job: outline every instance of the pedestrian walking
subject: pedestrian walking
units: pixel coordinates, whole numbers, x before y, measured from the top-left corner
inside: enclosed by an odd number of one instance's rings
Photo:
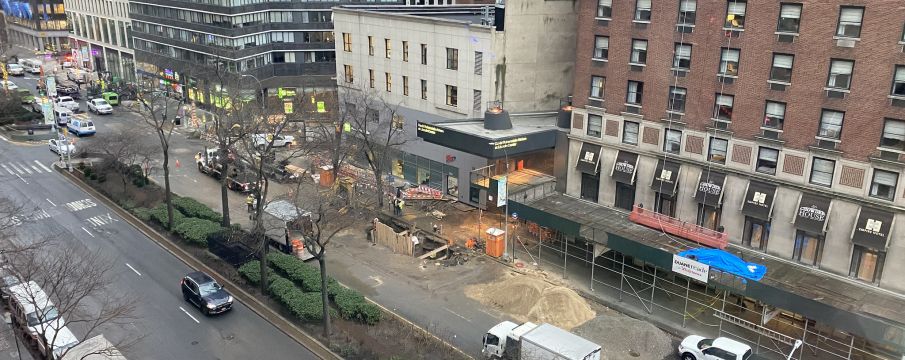
[[[254,200],[255,200],[251,193],[249,194],[246,199],[247,210],[249,213],[253,212],[254,208]]]
[[[404,209],[405,203],[403,199],[399,199],[398,206],[398,212],[399,210],[398,216],[402,216],[404,212]]]
[[[399,199],[395,197],[394,197],[392,201],[392,205],[394,217],[399,215],[399,209],[398,205]]]

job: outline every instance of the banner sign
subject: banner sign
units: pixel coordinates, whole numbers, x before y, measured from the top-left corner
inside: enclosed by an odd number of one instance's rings
[[[672,271],[679,274],[683,275],[706,284],[709,278],[709,265],[708,265],[674,254],[672,264]]]

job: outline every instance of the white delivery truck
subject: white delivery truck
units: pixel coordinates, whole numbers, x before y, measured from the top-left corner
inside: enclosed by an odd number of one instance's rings
[[[601,360],[601,347],[590,341],[550,324],[543,324],[539,325],[529,322],[519,325],[509,321],[503,321],[492,328],[484,335],[482,352],[486,358],[521,360]]]

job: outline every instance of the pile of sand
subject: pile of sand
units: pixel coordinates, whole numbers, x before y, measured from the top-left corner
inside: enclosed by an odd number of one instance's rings
[[[468,297],[494,307],[520,320],[541,323],[549,323],[568,330],[582,324],[596,316],[586,300],[574,291],[564,287],[552,285],[540,279],[523,275],[518,275],[493,283],[467,286],[465,292]]]
[[[601,359],[665,359],[675,357],[675,348],[671,336],[658,328],[654,325],[644,321],[635,319],[611,310],[606,310],[595,318],[573,329],[574,333],[600,345],[603,350]]]

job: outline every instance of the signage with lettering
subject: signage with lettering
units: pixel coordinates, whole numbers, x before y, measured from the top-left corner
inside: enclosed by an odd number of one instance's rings
[[[665,195],[670,196],[674,195],[679,175],[680,164],[660,159],[658,163],[651,186],[653,190]]]
[[[828,217],[831,200],[821,196],[805,193],[803,193],[800,198],[798,208],[796,209],[795,226],[803,230],[818,234],[822,234]]]
[[[675,254],[673,254],[672,271],[698,281],[705,283],[708,283],[709,275],[710,266]]]
[[[701,175],[695,194],[695,199],[700,203],[716,207],[720,205],[721,201],[722,193],[725,183],[725,174],[707,170],[704,170]]]
[[[428,124],[419,122],[417,126],[418,133],[422,132],[435,135],[444,133],[444,130],[435,126]]]
[[[507,199],[507,176],[503,176],[498,179],[497,184],[497,207],[501,207],[506,205]]]
[[[496,137],[492,134],[502,134],[501,132],[485,130],[479,131],[469,131],[468,127],[457,127],[456,123],[434,124],[418,121],[417,126],[417,136],[427,142],[490,159],[495,159],[545,149],[551,149],[555,147],[557,130],[553,128],[540,131],[533,129],[522,134],[500,137]],[[515,130],[506,130],[506,134],[512,134]]]
[[[771,211],[776,190],[775,186],[755,181],[750,181],[742,206],[742,212],[749,216],[764,220],[770,220]]]
[[[581,150],[580,148],[579,157],[576,166],[577,170],[593,175],[598,173],[598,168],[601,146],[589,143],[582,143]]]
[[[619,151],[617,155],[611,175],[615,181],[631,185],[634,183],[635,173],[639,156],[637,154],[625,151]]]
[[[852,233],[852,242],[862,246],[883,251],[885,250],[894,219],[893,213],[878,210],[873,208],[862,207],[860,211]]]

